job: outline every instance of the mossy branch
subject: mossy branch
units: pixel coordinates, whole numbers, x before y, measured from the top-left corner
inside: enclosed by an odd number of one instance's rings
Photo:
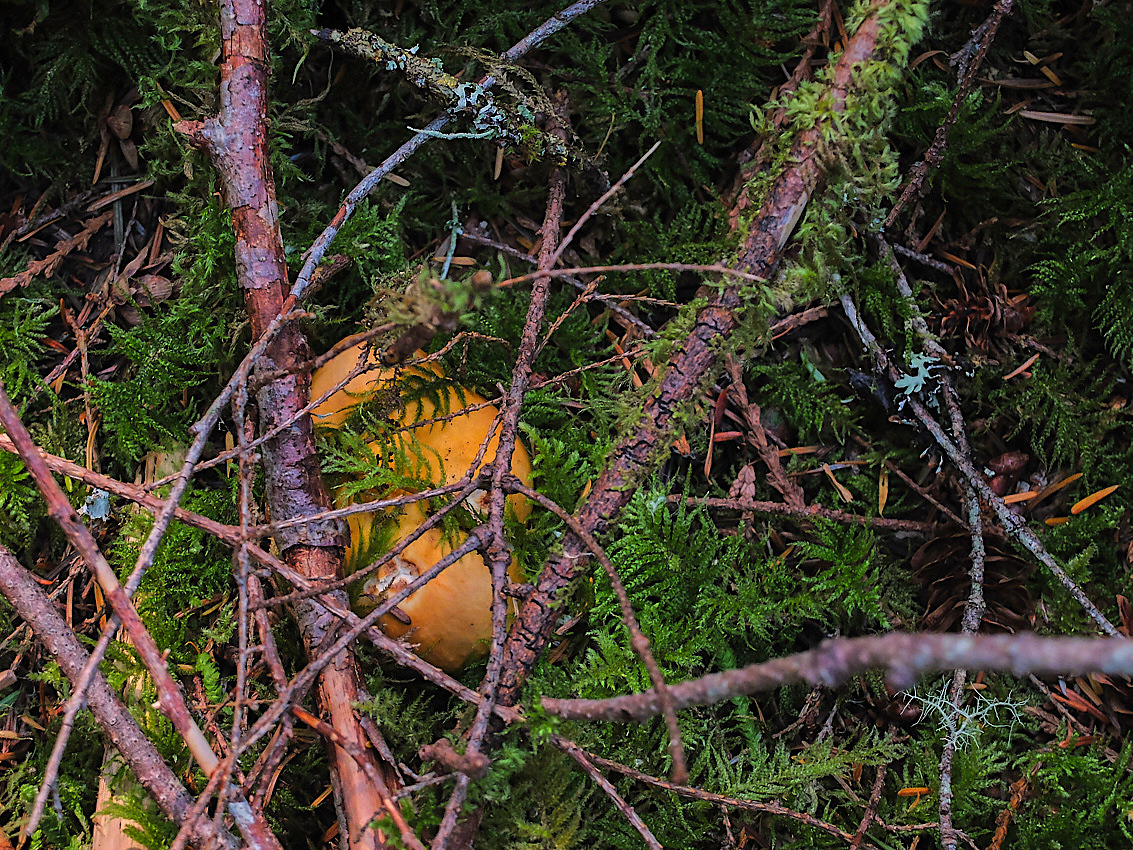
[[[783,169],[767,189],[760,210],[748,227],[746,241],[733,266],[747,273],[769,278],[808,202],[823,181],[828,163],[824,153],[836,128],[869,118],[845,114],[851,101],[860,106],[872,98],[860,97],[859,86],[878,84],[877,65],[907,54],[909,44],[919,36],[923,13],[920,3],[873,3],[855,34],[848,42],[833,70],[829,86],[816,101],[822,107],[795,139]],[[603,532],[629,501],[642,478],[656,465],[660,450],[671,442],[689,402],[717,365],[723,342],[738,328],[750,294],[736,285],[724,285],[710,296],[643,405],[642,416],[611,452],[609,463],[578,512],[579,522],[589,532]],[[568,535],[561,554],[552,558],[541,573],[534,593],[525,601],[506,645],[508,675],[501,681],[501,700],[517,701],[522,685],[545,645],[556,616],[555,600],[580,576],[590,557],[586,546],[577,536]],[[875,90],[872,99],[884,98]]]
[[[323,29],[312,31],[313,35],[350,55],[376,62],[389,71],[397,71],[408,81],[444,105],[453,114],[463,114],[471,120],[472,131],[451,133],[430,129],[422,132],[439,139],[487,139],[519,145],[530,157],[562,163],[578,156],[566,142],[535,127],[536,112],[547,112],[551,105],[537,88],[532,87],[530,96],[522,96],[514,86],[507,87],[518,99],[513,105],[503,104],[482,83],[461,81],[444,70],[439,59],[430,59],[417,54],[418,47],[405,49],[363,29],[354,28],[346,31]],[[499,80],[505,80],[507,73],[520,71],[516,67],[478,52],[476,57],[487,63],[489,72]]]

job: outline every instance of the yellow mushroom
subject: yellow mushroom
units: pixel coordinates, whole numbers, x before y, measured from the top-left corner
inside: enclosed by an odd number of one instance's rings
[[[375,352],[369,352],[365,369],[311,411],[315,426],[340,427],[359,403],[386,399],[390,410],[382,412],[389,423],[400,430],[390,440],[370,442],[376,462],[433,488],[465,477],[485,440],[489,440],[482,464],[494,460],[499,438],[495,422],[498,411],[481,396],[469,390],[441,383],[443,371],[434,364],[400,370],[382,366]],[[397,606],[411,621],[408,625],[389,614],[378,623],[392,638],[407,635],[422,658],[452,673],[486,652],[491,636],[491,572],[478,552],[464,556]],[[353,592],[358,613],[365,613],[425,571],[463,542],[464,536],[433,527],[366,579]],[[412,533],[427,517],[426,501],[416,501],[396,511],[351,515],[348,519],[351,541],[346,557],[346,572],[355,573]],[[364,343],[340,354],[312,374],[311,397],[317,400],[358,366],[365,351]],[[518,442],[512,460],[512,473],[529,484],[531,467],[526,449]],[[435,379],[437,385],[413,400],[404,398],[408,382]],[[531,511],[525,498],[513,494],[506,500],[517,518],[524,521]],[[481,515],[487,512],[487,494],[477,490],[470,499],[469,509]],[[517,562],[513,560],[508,571],[513,581],[523,580]],[[412,425],[456,413],[451,419],[417,427]],[[372,495],[368,498],[392,497],[406,490]]]

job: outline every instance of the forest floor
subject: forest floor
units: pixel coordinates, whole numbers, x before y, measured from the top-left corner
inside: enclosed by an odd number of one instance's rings
[[[1133,630],[1133,387],[1133,73],[1132,2],[985,1],[578,2],[567,15],[517,2],[296,0],[249,3],[189,4],[164,0],[1,1],[0,79],[0,849],[34,823],[34,848],[123,847],[122,826],[144,847],[240,840],[261,847],[701,848],[1094,848],[1133,842],[1133,671],[1116,641]],[[432,582],[469,611],[384,592],[394,569],[446,567]],[[73,686],[90,652],[104,657],[82,708]],[[120,772],[106,733],[115,716],[142,735],[113,740],[129,768]]]

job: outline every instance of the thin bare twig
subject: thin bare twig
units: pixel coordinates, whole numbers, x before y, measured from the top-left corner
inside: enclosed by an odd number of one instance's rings
[[[52,476],[0,383],[0,421],[48,505],[48,512],[82,556],[101,586],[117,618],[125,624],[143,662],[153,677],[162,711],[185,741],[191,753],[207,774],[217,766],[218,759],[193,719],[156,643],[142,623],[127,594],[89,532]],[[237,820],[247,841],[255,847],[270,848],[279,846],[266,822],[252,811],[243,797],[234,791],[234,798],[230,805],[242,812]],[[66,737],[60,736],[52,755],[53,770],[47,770],[27,829],[34,832],[63,753]],[[92,655],[83,679],[92,680],[100,659]],[[81,704],[83,690],[77,687],[71,699],[75,702],[72,715]],[[113,617],[99,645],[104,649],[109,642]]]
[[[620,302],[626,300],[624,296],[595,294],[593,298],[601,303],[622,321],[635,327],[648,337],[656,336],[656,332],[650,325],[620,306]],[[538,264],[538,259],[523,251],[479,233],[472,229],[468,229],[462,234],[461,238],[474,243],[484,245],[533,265]],[[570,285],[582,292],[588,291],[588,285],[573,275],[562,278]]]
[[[659,139],[605,192],[589,206],[578,219],[555,249],[545,260],[541,257],[540,266],[543,271],[554,267],[579,231],[594,214],[635,175],[637,171],[652,155],[662,143]]]
[[[492,586],[492,635],[487,669],[480,689],[483,698],[477,709],[470,731],[466,754],[478,755],[488,733],[503,660],[502,648],[507,632],[507,601],[504,594],[511,560],[511,551],[504,534],[505,495],[501,483],[505,475],[509,475],[518,438],[519,414],[531,377],[539,332],[544,322],[550,289],[548,276],[539,276],[535,280],[519,343],[511,382],[502,404],[499,441],[490,469],[488,532],[489,541],[484,553],[491,574]],[[567,177],[563,168],[556,166],[550,174],[544,222],[541,230],[542,242],[537,267],[542,272],[553,266],[552,249],[557,242],[562,221]],[[432,847],[443,848],[456,825],[456,819],[469,784],[469,776],[459,776]],[[565,104],[561,96],[556,95],[556,114],[548,116],[549,131],[561,140],[565,138]]]
[[[935,498],[927,489],[916,482],[898,466],[888,459],[884,459],[882,463],[887,470],[898,477],[902,481],[915,493],[938,510],[954,524],[961,528],[966,528],[965,522],[950,508]],[[873,447],[869,442],[855,434],[852,439],[868,451],[873,451]]]
[[[291,713],[298,719],[345,751],[353,758],[360,769],[373,772],[370,777],[375,786],[384,792],[383,801],[386,812],[397,827],[405,845],[413,850],[424,850],[424,846],[408,824],[397,802],[390,794],[384,778],[377,772],[373,760],[365,756],[363,750],[331,726],[305,710],[297,706],[291,706]]]
[[[984,587],[986,552],[980,499],[975,487],[969,483],[964,487],[964,499],[971,542],[971,556],[969,570],[970,589],[961,624],[961,634],[974,634],[978,632],[986,610]],[[961,710],[968,670],[958,668],[954,674],[949,697],[951,708],[945,720],[947,735],[941,759],[941,780],[939,792],[940,829],[942,841],[946,850],[955,850],[959,834],[952,823],[952,768],[955,750],[957,746]],[[959,450],[970,462],[971,452],[966,426],[955,387],[949,376],[944,379],[945,400],[951,416],[952,432]],[[925,334],[925,350],[941,353],[942,348]],[[908,290],[907,282],[903,293]]]
[[[909,688],[920,674],[959,668],[1001,670],[1015,674],[1038,673],[1098,672],[1127,676],[1133,674],[1133,640],[1090,638],[1046,638],[1028,634],[1009,636],[892,633],[883,636],[827,640],[813,650],[744,667],[708,675],[669,687],[677,709],[711,704],[739,695],[767,691],[794,681],[833,686],[869,669],[885,669],[894,687]],[[660,703],[653,691],[599,700],[543,698],[541,706],[549,714],[572,720],[640,721],[660,714]]]
[[[727,806],[732,808],[786,817],[823,831],[846,842],[850,842],[854,839],[851,834],[808,813],[795,811],[775,802],[765,802],[732,798],[691,787],[678,785],[649,775],[629,767],[587,752],[586,757],[596,765],[622,774],[645,784],[665,790],[689,799]],[[866,850],[878,850],[873,844],[865,844]]]
[[[623,621],[630,635],[631,646],[646,668],[658,696],[662,714],[665,718],[670,740],[669,749],[673,764],[672,772],[675,784],[683,784],[687,779],[687,772],[676,713],[676,705],[670,694],[670,690],[651,651],[649,641],[642,631],[634,613],[631,601],[616,568],[594,536],[585,530],[579,521],[556,503],[534,490],[527,487],[513,477],[508,486],[516,492],[520,492],[554,514],[568,526],[584,543],[606,573],[618,602]]]
[[[533,272],[503,280],[497,283],[496,287],[506,287],[544,277],[563,277],[582,274],[616,272],[623,271],[627,272],[651,270],[686,271],[721,275],[751,282],[762,282],[766,279],[761,276],[719,264],[702,264],[653,262],[651,263],[635,263],[574,267]]]
[[[975,74],[995,37],[1001,22],[1012,10],[1013,0],[998,0],[987,20],[978,30],[978,39],[970,59],[965,59],[961,71],[961,81],[948,114],[938,129],[932,144],[926,152],[925,157],[911,168],[909,178],[900,196],[885,220],[884,228],[890,228],[903,208],[915,197],[923,193],[925,180],[930,170],[936,167],[943,159],[949,133],[975,80]]]
[[[184,822],[194,801],[112,689],[103,674],[95,668],[86,688],[86,702],[109,740],[162,811],[174,822]],[[0,547],[0,590],[38,637],[74,687],[78,687],[87,665],[89,656],[54,604],[32,577],[7,550]],[[217,832],[207,824],[196,824],[191,828],[190,839],[195,846],[205,848],[218,841],[225,847],[236,848],[237,840],[225,831]]]
[[[944,720],[947,734],[940,761],[939,816],[941,839],[946,850],[955,850],[959,838],[952,820],[953,786],[952,779],[954,757],[958,742],[960,716],[968,670],[958,668],[954,673],[949,694],[949,710]],[[969,481],[964,488],[964,503],[968,519],[967,526],[971,540],[971,558],[969,571],[970,589],[962,621],[961,634],[977,634],[985,612],[984,589],[985,548],[981,508],[978,491]],[[906,277],[884,237],[879,237],[882,250],[896,274],[898,291],[914,308],[910,324],[920,338],[923,350],[937,358],[947,357],[947,352],[931,335],[926,322],[918,309]],[[958,395],[950,378],[944,377],[943,392],[950,417],[952,436],[960,453],[971,464],[971,449]]]
[[[865,516],[813,504],[799,508],[793,508],[785,503],[768,501],[750,500],[743,498],[697,497],[685,497],[678,494],[668,496],[670,502],[682,501],[690,505],[703,505],[709,508],[721,510],[731,510],[776,516],[781,516],[804,521],[818,518],[849,525],[859,525],[881,530],[931,534],[938,528],[937,524],[915,520]]]
[[[1120,633],[1050,554],[1034,532],[1017,516],[991,488],[987,481],[946,434],[922,403],[915,397],[909,397],[909,407],[951,461],[962,473],[979,495],[980,499],[992,509],[1008,534],[1027,550],[1054,575],[1080,605],[1109,636],[1118,637]],[[852,299],[847,294],[839,298],[845,312],[863,344],[883,371],[893,380],[899,379],[901,373],[892,365],[884,351],[859,315]]]
[[[857,850],[861,847],[870,824],[876,817],[877,810],[887,773],[887,764],[881,764],[878,769],[864,815],[858,827],[853,836],[850,846],[850,850]]]
[[[614,787],[597,769],[590,755],[575,743],[562,738],[557,744],[559,749],[575,760],[612,801],[617,809],[636,830],[651,850],[661,850],[662,846],[632,806],[627,803]]]

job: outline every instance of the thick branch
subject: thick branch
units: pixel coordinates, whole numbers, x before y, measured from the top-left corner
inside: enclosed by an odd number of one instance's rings
[[[219,115],[204,122],[181,122],[177,127],[210,154],[222,178],[236,233],[236,263],[254,338],[259,338],[285,310],[287,275],[267,139],[268,63],[264,4],[255,0],[226,0],[221,4],[222,54]],[[291,322],[269,343],[257,365],[257,374],[283,373],[257,390],[260,432],[280,430],[262,446],[269,504],[274,520],[312,517],[331,507],[331,499],[321,477],[310,417],[300,413],[309,400],[310,374],[297,367],[310,358],[306,339]],[[352,750],[373,761],[364,770],[339,747],[331,746],[332,768],[338,772],[351,847],[376,847],[383,840],[367,826],[389,793],[370,780],[381,772],[351,707],[366,696],[351,652],[345,652],[325,668],[319,683],[319,703]],[[313,579],[339,577],[346,534],[340,521],[316,520],[279,530],[277,539],[285,560],[299,572]],[[313,658],[334,640],[337,624],[325,608],[304,600],[295,609],[308,654]]]

